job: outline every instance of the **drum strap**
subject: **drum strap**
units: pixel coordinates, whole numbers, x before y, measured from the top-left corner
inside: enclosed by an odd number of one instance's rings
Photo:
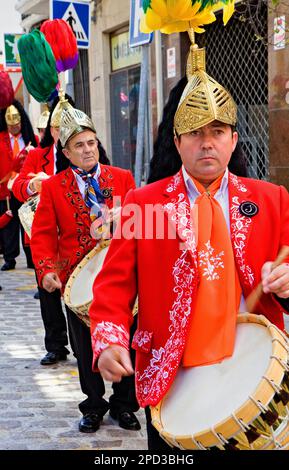
[[[196,180],[192,178],[200,194],[195,203],[198,207],[198,264],[199,282],[193,308],[193,312],[183,358],[183,366],[195,366],[212,364],[232,355],[234,347],[237,315],[241,294],[241,289],[235,265],[233,250],[223,211],[217,200],[213,197],[220,187],[223,174],[206,189]]]

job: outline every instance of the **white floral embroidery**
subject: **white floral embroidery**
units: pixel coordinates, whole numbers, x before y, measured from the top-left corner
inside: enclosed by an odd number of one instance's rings
[[[144,331],[137,331],[134,336],[133,341],[133,343],[137,344],[139,348],[141,348],[148,343],[152,342],[151,341],[152,336],[152,332]]]
[[[248,191],[246,187],[242,184],[239,178],[235,175],[230,173],[230,180],[233,185],[240,191],[242,192],[246,192]]]
[[[187,249],[176,262],[173,268],[173,273],[176,285],[174,289],[175,299],[170,314],[171,323],[169,329],[171,335],[164,346],[157,349],[153,349],[151,353],[152,355],[149,365],[142,373],[139,370],[136,374],[138,396],[141,402],[155,401],[163,395],[176,372],[182,355],[185,344],[185,328],[188,322],[188,318],[191,312],[192,293],[195,286],[195,272],[190,261],[186,260],[188,254]]]
[[[170,335],[165,344],[158,349],[152,349],[150,362],[144,371],[138,371],[136,374],[137,390],[138,398],[141,404],[156,403],[165,392],[177,371],[178,366],[182,356],[185,344],[185,334],[191,312],[193,293],[196,288],[197,282],[196,261],[197,263],[196,243],[195,236],[192,229],[190,206],[183,193],[179,193],[177,198],[164,206],[164,210],[166,210],[171,221],[176,224],[179,235],[184,242],[180,257],[175,261],[172,272],[175,286],[173,292],[175,296],[171,310],[169,312],[170,323],[169,328]],[[191,256],[195,262],[192,264]]]
[[[92,344],[94,360],[98,358],[99,354],[111,344],[117,344],[129,349],[129,334],[123,325],[119,325],[109,322],[104,321],[97,324],[95,329],[92,335]]]
[[[253,286],[254,282],[254,274],[250,266],[245,263],[245,244],[248,234],[252,219],[241,214],[239,210],[240,204],[238,196],[232,197],[232,205],[230,209],[231,213],[231,218],[232,222],[231,229],[231,235],[235,253],[237,264],[238,262],[241,272],[243,273],[245,282],[250,286]]]
[[[207,250],[201,250],[198,252],[199,260],[199,266],[202,272],[203,277],[207,277],[207,280],[211,281],[216,280],[221,278],[218,272],[220,268],[224,269],[224,263],[222,259],[224,256],[224,250],[216,255],[215,250],[211,245],[210,240],[205,244]]]
[[[190,206],[184,194],[179,192],[178,198],[164,205],[164,209],[168,214],[169,218],[174,224],[176,228],[178,234],[181,240],[185,242],[185,248],[190,250],[194,257],[196,257],[196,237],[194,231],[192,230],[192,226],[191,211]]]
[[[181,180],[181,173],[179,172],[173,176],[172,179],[168,185],[166,189],[167,192],[170,193],[176,190],[176,187],[180,184]]]

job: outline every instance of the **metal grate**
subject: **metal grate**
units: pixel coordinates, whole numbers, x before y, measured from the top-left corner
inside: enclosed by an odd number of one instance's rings
[[[240,22],[237,11],[226,27],[221,26],[221,17],[214,23],[206,28],[206,33],[196,36],[196,41],[200,47],[206,46],[207,72],[228,89],[229,89],[238,106],[238,123],[237,127],[240,141],[247,159],[250,176],[259,179],[269,179],[269,149],[268,126],[268,63],[267,46],[261,41],[256,41],[253,27],[248,20]],[[263,3],[259,8],[258,17],[263,28],[262,37],[267,37],[267,5]]]

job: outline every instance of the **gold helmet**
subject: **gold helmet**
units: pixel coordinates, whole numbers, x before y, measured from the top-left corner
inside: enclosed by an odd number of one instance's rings
[[[6,124],[11,126],[19,124],[21,121],[21,116],[18,110],[14,105],[10,105],[7,109],[5,115]]]
[[[92,121],[85,113],[80,110],[71,107],[64,110],[61,119],[60,128],[60,132],[59,137],[62,147],[65,147],[69,139],[78,134],[86,130],[90,130],[96,133],[95,127]]]
[[[179,136],[183,134],[191,132],[216,120],[229,125],[235,126],[237,119],[237,107],[230,93],[221,85],[206,73],[205,68],[205,49],[199,49],[196,44],[192,43],[187,63],[187,73],[188,83],[181,97],[174,119],[174,128],[175,134]]]
[[[48,121],[50,113],[48,109],[45,109],[45,111],[43,111],[39,117],[37,125],[37,129],[45,129],[47,126]]]
[[[51,117],[50,125],[55,128],[59,128],[60,126],[61,119],[62,113],[64,109],[73,109],[73,108],[65,97],[65,93],[61,88],[59,91],[59,101],[54,110]]]

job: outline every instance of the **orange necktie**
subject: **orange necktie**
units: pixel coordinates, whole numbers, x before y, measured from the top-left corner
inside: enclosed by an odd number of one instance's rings
[[[212,364],[232,355],[235,341],[236,320],[241,294],[241,289],[235,265],[233,251],[229,233],[221,206],[213,196],[220,187],[223,174],[206,189],[197,181],[192,178],[201,195],[197,198],[195,203],[198,207],[198,263],[199,281],[196,298],[193,307],[192,319],[190,324],[189,331],[182,362],[183,366],[194,366]]]
[[[18,140],[18,136],[12,136],[14,137],[13,154],[13,158],[15,158],[17,156],[20,151],[19,143]]]

